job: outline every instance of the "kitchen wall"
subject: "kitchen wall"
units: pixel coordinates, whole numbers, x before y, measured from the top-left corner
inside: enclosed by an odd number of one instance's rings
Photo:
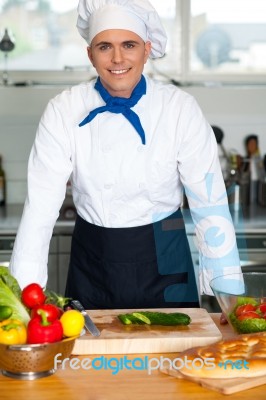
[[[39,119],[49,99],[63,90],[64,86],[14,87],[2,87],[0,89],[0,152],[3,156],[3,163],[7,178],[7,200],[8,204],[17,203],[23,203],[26,195],[26,185],[27,161],[34,138]],[[195,96],[209,122],[213,125],[218,125],[223,129],[225,136],[223,143],[226,149],[236,149],[241,154],[245,154],[243,143],[244,137],[251,133],[259,134],[261,153],[266,154],[266,86],[253,86],[241,87],[221,86],[197,87],[190,86],[182,88]]]

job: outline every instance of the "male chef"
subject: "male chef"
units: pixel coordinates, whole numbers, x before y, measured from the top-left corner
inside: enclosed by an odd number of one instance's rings
[[[228,207],[225,187],[218,159],[216,139],[193,96],[172,85],[154,81],[142,72],[148,59],[162,57],[165,53],[166,35],[158,14],[147,0],[79,0],[77,29],[87,43],[88,57],[98,74],[97,79],[82,83],[64,91],[49,102],[40,122],[29,160],[28,171],[28,193],[10,264],[11,273],[16,277],[22,288],[30,282],[38,282],[44,287],[47,282],[47,264],[49,244],[65,193],[67,181],[71,175],[74,203],[77,210],[66,289],[66,295],[80,300],[87,309],[130,308],[199,307],[199,293],[213,294],[209,283],[213,277],[228,273],[241,272],[234,230]],[[198,288],[181,210],[184,187],[195,227],[200,257]]]

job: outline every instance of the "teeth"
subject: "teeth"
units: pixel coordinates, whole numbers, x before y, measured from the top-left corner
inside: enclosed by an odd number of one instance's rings
[[[111,70],[110,72],[114,74],[122,74],[128,71],[127,69],[123,70]]]

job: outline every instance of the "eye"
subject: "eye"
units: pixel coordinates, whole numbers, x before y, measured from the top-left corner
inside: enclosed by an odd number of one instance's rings
[[[126,49],[130,49],[135,47],[133,43],[125,43],[125,47]]]
[[[104,51],[110,48],[110,44],[104,44],[100,46],[99,45],[99,49],[102,51]]]

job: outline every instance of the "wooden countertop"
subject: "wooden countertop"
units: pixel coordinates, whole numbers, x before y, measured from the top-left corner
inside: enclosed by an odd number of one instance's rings
[[[115,375],[108,369],[98,371],[94,369],[87,370],[83,369],[75,370],[68,368],[63,370],[59,369],[54,375],[33,381],[25,381],[13,379],[0,375],[0,396],[1,400],[13,400],[17,397],[29,400],[59,400],[57,399],[67,400],[172,400],[176,399],[181,400],[214,400],[225,399],[226,396],[211,390],[205,389],[194,383],[171,377],[158,371],[153,371],[149,376],[146,370],[128,370],[124,369]],[[258,387],[230,395],[230,400],[249,400],[254,397],[257,400],[265,400],[265,385]],[[224,338],[226,338],[234,335],[231,329],[228,325],[222,326],[219,323],[219,314],[211,314],[212,318],[218,326],[222,333]],[[173,353],[169,354],[157,354],[148,356],[158,358],[161,356],[173,358]],[[128,359],[138,357],[138,355],[128,355]],[[116,356],[121,359],[121,354]],[[109,359],[115,356],[107,356]],[[92,359],[98,356],[91,356]],[[86,357],[80,357],[81,360]]]

